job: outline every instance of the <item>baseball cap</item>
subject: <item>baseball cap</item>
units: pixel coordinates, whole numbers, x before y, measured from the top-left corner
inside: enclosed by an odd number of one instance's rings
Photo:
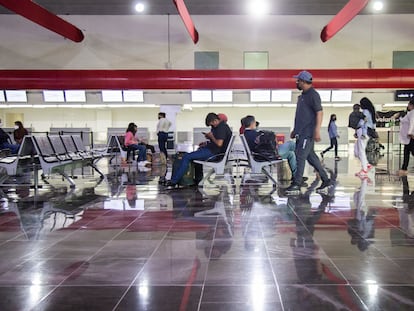
[[[297,75],[292,77],[294,78],[305,81],[306,82],[312,82],[312,74],[310,72],[306,71],[302,71]]]
[[[227,122],[228,120],[228,119],[227,115],[223,113],[219,113],[218,116],[218,118],[222,121]]]

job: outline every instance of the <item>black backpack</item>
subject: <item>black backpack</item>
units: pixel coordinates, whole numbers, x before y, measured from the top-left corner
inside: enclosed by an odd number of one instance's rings
[[[256,146],[254,152],[258,154],[254,156],[257,161],[269,161],[281,159],[281,158],[278,154],[275,133],[271,131],[259,131],[259,135],[255,139]]]

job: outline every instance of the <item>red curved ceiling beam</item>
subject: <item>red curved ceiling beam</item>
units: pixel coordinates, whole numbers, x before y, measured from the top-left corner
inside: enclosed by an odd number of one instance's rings
[[[183,0],[172,0],[175,5],[179,14],[182,19],[187,30],[195,45],[199,40],[199,36],[198,32],[195,27],[191,17]]]
[[[0,89],[54,89],[58,90],[67,89],[291,89],[295,87],[294,75],[301,70],[295,70],[0,70]],[[400,88],[414,88],[414,69],[315,69],[310,71],[313,75],[315,88],[325,89],[346,88],[346,89],[383,88],[395,89]]]
[[[10,10],[38,24],[75,42],[81,42],[84,38],[82,31],[72,24],[62,19],[34,2],[30,0],[0,0],[0,4]]]
[[[323,29],[320,36],[322,41],[325,42],[329,40],[357,15],[364,9],[367,4],[368,4],[369,0],[350,0],[332,19]]]

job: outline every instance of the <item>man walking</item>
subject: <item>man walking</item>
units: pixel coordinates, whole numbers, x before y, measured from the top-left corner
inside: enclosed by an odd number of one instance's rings
[[[330,180],[319,159],[314,150],[314,141],[318,142],[321,140],[320,135],[320,131],[323,115],[321,101],[319,93],[313,88],[312,81],[312,74],[307,71],[302,71],[295,76],[297,88],[303,92],[298,98],[295,116],[294,127],[291,133],[291,138],[296,138],[296,149],[295,149],[297,164],[297,168],[291,184],[286,190],[286,195],[295,195],[300,194],[300,186],[302,183],[306,160],[319,174],[322,180],[322,185],[315,190],[318,192],[326,192],[331,185]]]

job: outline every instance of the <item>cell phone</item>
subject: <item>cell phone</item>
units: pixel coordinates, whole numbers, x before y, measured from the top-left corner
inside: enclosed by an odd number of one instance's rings
[[[204,133],[204,135],[208,133],[204,132],[202,132],[203,135]]]

